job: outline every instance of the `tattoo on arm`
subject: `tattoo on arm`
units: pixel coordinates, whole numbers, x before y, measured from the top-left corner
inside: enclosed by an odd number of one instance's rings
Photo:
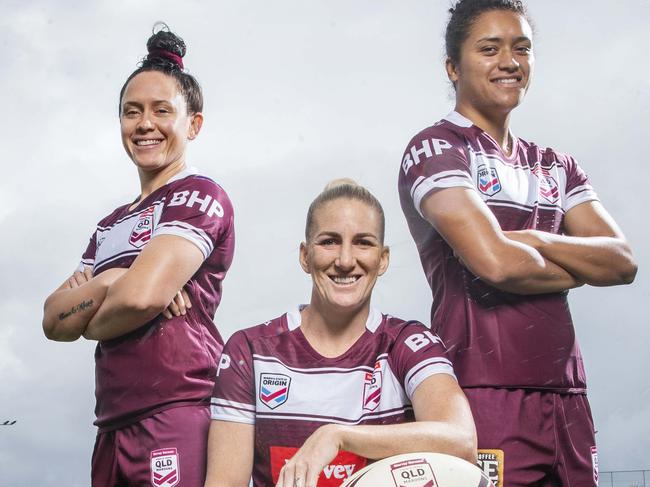
[[[59,320],[63,320],[72,315],[78,312],[83,311],[93,306],[94,302],[93,299],[82,301],[82,302],[74,306],[67,312],[63,312],[58,315]]]

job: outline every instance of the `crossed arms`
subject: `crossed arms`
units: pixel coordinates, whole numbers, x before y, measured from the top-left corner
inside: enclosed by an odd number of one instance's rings
[[[536,294],[558,292],[588,284],[598,286],[606,286],[631,283],[636,275],[637,267],[626,239],[614,221],[601,204],[596,201],[581,203],[565,213],[563,228],[565,235],[558,235],[535,230],[502,231],[495,217],[486,205],[473,190],[458,187],[440,190],[430,194],[421,203],[421,212],[452,248],[456,255],[471,272],[489,284],[501,290],[519,294]]]
[[[183,295],[179,291],[189,280],[203,262],[203,254],[193,243],[181,237],[172,235],[160,235],[150,241],[128,269],[116,268],[107,270],[94,277],[88,268],[81,272],[76,272],[46,299],[44,307],[43,329],[47,338],[58,341],[75,341],[81,336],[93,340],[106,340],[123,335],[138,328],[169,308],[174,311],[185,306]]]

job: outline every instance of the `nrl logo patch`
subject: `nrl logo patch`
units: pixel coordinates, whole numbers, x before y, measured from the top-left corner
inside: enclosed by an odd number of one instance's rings
[[[363,410],[374,411],[379,405],[381,396],[382,378],[382,373],[380,363],[376,361],[373,372],[366,372],[364,380]]]
[[[179,464],[178,457],[178,453],[176,448],[166,448],[151,451],[150,460],[151,458],[151,485],[155,487],[173,487],[179,484],[180,478]]]
[[[390,466],[392,476],[396,487],[438,487],[439,485],[437,481],[432,468],[428,462],[424,459],[414,459],[397,463]]]
[[[291,378],[285,375],[281,374],[262,373],[260,376],[260,387],[259,398],[262,403],[271,409],[274,409],[283,404],[287,401],[288,397]]]
[[[153,230],[153,223],[154,207],[152,206],[142,212],[133,228],[132,232],[129,238],[129,243],[136,248],[140,248],[146,244],[150,240]]]
[[[477,179],[477,187],[481,193],[488,196],[492,196],[500,191],[502,188],[496,169],[485,165],[478,166]]]

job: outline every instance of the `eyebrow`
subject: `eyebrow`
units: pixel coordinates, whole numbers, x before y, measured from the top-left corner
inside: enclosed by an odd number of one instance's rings
[[[504,39],[501,37],[484,37],[486,38],[481,38],[476,41],[477,44],[481,42],[495,42],[493,43],[503,42]],[[524,41],[527,41],[532,43],[531,39],[526,36],[519,36],[514,39],[515,44],[516,43]]]
[[[337,232],[333,231],[322,231],[316,235],[316,238],[323,237],[323,236],[338,237],[340,238],[341,236],[342,235]],[[369,232],[363,232],[354,235],[354,238],[366,238],[370,237],[379,240],[378,236],[373,233]]]

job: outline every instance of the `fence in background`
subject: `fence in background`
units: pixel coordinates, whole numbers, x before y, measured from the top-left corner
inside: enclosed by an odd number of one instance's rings
[[[599,487],[650,487],[650,470],[635,470],[631,471],[607,471],[599,473]]]

